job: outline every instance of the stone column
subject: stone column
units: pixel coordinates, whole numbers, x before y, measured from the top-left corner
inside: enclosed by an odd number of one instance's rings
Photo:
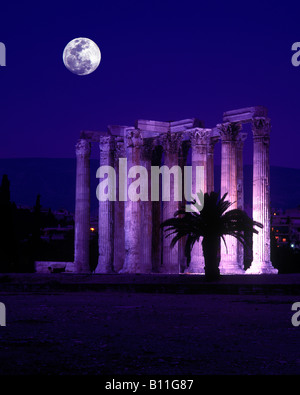
[[[272,266],[270,259],[270,180],[269,157],[270,127],[271,129],[270,121],[268,118],[260,117],[255,117],[253,120],[253,138],[254,142],[253,151],[253,220],[262,223],[264,229],[259,229],[259,234],[253,234],[253,261],[250,268],[247,270],[247,274],[260,274],[264,273],[269,274],[275,274],[279,271]]]
[[[75,269],[77,273],[90,273],[89,256],[90,223],[90,164],[89,160],[90,156],[90,143],[86,140],[80,139],[76,146],[76,157],[77,161],[76,172],[76,188],[75,211],[75,255],[74,253]]]
[[[132,201],[127,197],[127,201],[125,201],[124,221],[125,233],[125,258],[124,265],[120,272],[121,273],[140,273],[140,253],[142,240],[144,236],[141,230],[141,201]],[[126,132],[126,152],[128,171],[133,166],[140,165],[141,157],[141,147],[143,143],[141,133],[138,129],[131,129]],[[127,181],[127,192],[130,185],[133,180],[128,178]]]
[[[179,162],[178,155],[180,146],[182,139],[182,135],[180,132],[176,132],[172,133],[169,131],[163,136],[164,158],[164,165],[170,169],[174,166],[179,166]],[[173,274],[180,274],[179,255],[178,242],[172,249],[170,245],[171,239],[170,237],[166,238],[164,236],[163,241],[163,260],[160,272],[164,273]],[[170,201],[163,201],[163,221],[172,217],[173,217],[175,212],[179,209],[181,202],[174,201],[174,182],[173,177],[171,177],[170,188]]]
[[[230,207],[229,210],[237,208],[237,137],[241,129],[241,125],[238,123],[225,123],[218,126],[222,142],[221,165],[221,196],[228,192],[226,199],[233,203]],[[238,261],[237,250],[237,241],[233,236],[226,235],[225,238],[227,249],[222,240],[221,242],[221,253],[220,270],[221,274],[243,274],[244,272]]]
[[[185,176],[184,172],[184,168],[187,164],[187,161],[188,153],[190,149],[191,145],[189,140],[184,140],[180,146],[178,156],[178,162],[182,172],[182,179],[184,183]],[[179,264],[179,269],[180,267],[179,273],[183,273],[185,272],[187,268],[187,264],[185,255],[185,251],[186,237],[182,237],[178,242]],[[186,199],[184,192],[184,184],[182,184],[183,186],[183,193],[182,200],[179,204],[179,208],[181,209],[185,209],[185,206],[187,202]]]
[[[124,219],[125,201],[120,200],[119,177],[120,173],[119,164],[119,158],[126,158],[125,148],[124,143],[124,137],[119,136],[115,138],[115,145],[114,168],[115,168],[117,181],[116,186],[116,193],[117,199],[114,205],[114,263],[114,271],[118,272],[122,269],[124,264],[125,248],[125,238],[124,223]]]
[[[151,201],[152,205],[152,271],[159,274],[162,262],[162,253],[163,235],[160,228],[160,225],[162,221],[162,207],[161,194],[158,201]],[[158,138],[153,141],[154,148],[152,154],[152,166],[156,166],[161,167],[162,163],[162,153],[163,149]],[[159,185],[159,189],[161,192],[161,179]]]
[[[219,137],[214,136],[209,138],[208,137],[207,150],[207,192],[209,193],[213,191],[214,191],[214,148],[216,144],[219,140]]]
[[[247,133],[239,133],[237,137],[237,208],[243,210],[244,210],[244,185],[243,166],[243,151],[244,143],[247,137]]]
[[[244,142],[247,137],[247,133],[240,133],[237,137],[237,208],[244,211],[244,185],[243,164],[243,152]],[[244,248],[243,244],[238,241],[237,244],[237,257],[239,266],[242,268],[244,267]]]
[[[192,152],[192,179],[193,193],[197,193],[201,191],[196,190],[196,185],[199,184],[200,186],[200,179],[197,183],[197,176],[200,176],[196,171],[196,167],[200,166],[204,167],[204,171],[203,194],[207,192],[207,148],[209,136],[209,131],[202,129],[196,129],[190,131],[190,135]],[[204,274],[204,268],[205,264],[204,259],[202,245],[202,236],[197,243],[193,247],[191,255],[191,261],[189,266],[185,272],[188,273],[193,273]]]
[[[114,270],[113,264],[114,260],[114,202],[109,200],[104,201],[99,201],[98,229],[98,243],[99,251],[98,264],[95,270],[95,273],[112,273]],[[113,166],[114,162],[114,142],[112,136],[101,136],[99,141],[100,157],[100,166]]]
[[[143,236],[141,240],[140,261],[140,273],[152,273],[152,212],[151,189],[151,164],[153,143],[153,139],[149,138],[143,140],[143,144],[141,147],[141,165],[145,167],[148,173],[148,201],[142,201],[138,202],[141,208],[141,232]]]

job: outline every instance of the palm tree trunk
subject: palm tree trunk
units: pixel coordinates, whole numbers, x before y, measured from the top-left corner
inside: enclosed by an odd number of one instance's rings
[[[219,263],[218,252],[220,244],[220,238],[215,236],[205,236],[207,237],[203,237],[202,245],[205,262],[205,276],[207,280],[217,280],[220,276]]]

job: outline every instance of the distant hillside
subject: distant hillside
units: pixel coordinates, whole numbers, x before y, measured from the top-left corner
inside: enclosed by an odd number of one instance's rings
[[[65,208],[74,213],[75,203],[76,159],[43,159],[31,158],[29,159],[0,159],[0,178],[4,174],[8,175],[11,185],[11,199],[18,204],[33,206],[35,202],[37,194],[41,194],[41,202],[44,207],[50,207],[53,209]],[[277,167],[271,167],[271,201],[272,207],[281,208],[295,207],[300,205],[300,169],[293,169]],[[97,209],[96,189],[98,181],[95,176],[99,163],[97,160],[91,160],[91,206],[92,212],[96,213]],[[246,205],[250,205],[252,200],[252,166],[245,166],[244,170],[245,180],[245,201]],[[216,185],[220,185],[220,166],[216,166],[215,173],[215,177]]]
[[[35,203],[37,194],[41,194],[41,203],[43,207],[50,207],[53,209],[65,208],[72,212],[75,212],[75,193],[76,171],[76,159],[29,158],[23,159],[0,159],[0,183],[3,174],[7,174],[10,180],[11,192],[11,200],[18,204],[33,206]],[[91,160],[91,208],[94,212],[97,208],[98,202],[96,196],[96,189],[98,182],[95,176],[99,163],[97,160]]]

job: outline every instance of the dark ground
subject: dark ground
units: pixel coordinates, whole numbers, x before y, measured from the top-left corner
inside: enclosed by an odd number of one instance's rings
[[[135,375],[154,374],[182,374],[186,375],[219,374],[300,374],[300,327],[293,327],[291,323],[291,305],[295,302],[300,302],[300,295],[259,295],[253,294],[235,295],[205,294],[143,293],[106,290],[98,292],[92,291],[68,292],[55,290],[32,292],[4,292],[0,287],[0,301],[6,304],[7,327],[0,327],[0,374],[22,375],[27,374],[49,374],[53,375],[70,374],[82,375],[87,374],[131,374]],[[288,277],[275,277],[274,282],[288,282]],[[73,282],[72,277],[67,277],[68,282]],[[20,274],[17,281],[23,281]],[[60,278],[56,275],[50,278]]]

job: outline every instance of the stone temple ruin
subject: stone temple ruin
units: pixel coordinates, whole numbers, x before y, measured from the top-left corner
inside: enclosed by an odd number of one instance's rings
[[[217,142],[221,140],[221,196],[228,191],[228,200],[235,203],[230,207],[244,209],[243,180],[243,147],[247,134],[242,131],[242,124],[251,123],[253,136],[253,219],[263,224],[263,229],[253,236],[253,261],[246,273],[254,274],[269,273],[277,273],[270,261],[270,187],[269,162],[270,120],[267,116],[267,108],[259,106],[224,112],[223,123],[211,128],[205,128],[203,122],[196,119],[186,119],[174,122],[163,122],[138,120],[134,126],[109,126],[107,132],[81,132],[80,138],[76,146],[77,168],[76,173],[75,246],[74,271],[80,273],[90,273],[89,260],[90,215],[90,173],[89,160],[92,142],[100,145],[100,165],[112,166],[118,174],[118,158],[127,158],[128,166],[141,165],[150,170],[151,166],[184,166],[187,162],[187,154],[190,149],[191,166],[204,166],[204,193],[214,190],[214,147]],[[172,200],[167,202],[155,201],[119,201],[99,201],[99,257],[95,273],[204,273],[204,262],[201,243],[197,243],[193,248],[191,264],[187,269],[183,251],[183,242],[179,243],[171,250],[169,238],[164,238],[159,226],[162,221],[173,216],[175,211],[182,206],[182,202]],[[220,271],[224,274],[244,274],[243,249],[241,244],[231,236],[226,236],[227,248],[221,242]],[[120,186],[116,183],[117,194]]]

